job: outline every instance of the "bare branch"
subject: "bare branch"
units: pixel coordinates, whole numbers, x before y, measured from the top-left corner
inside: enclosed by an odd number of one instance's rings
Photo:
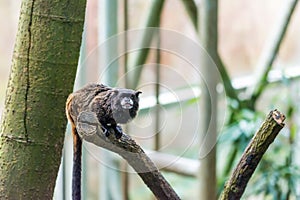
[[[221,58],[219,54],[217,53],[216,57],[214,61],[215,62],[217,67],[220,72],[222,79],[222,83],[223,81],[225,91],[227,96],[230,98],[235,100],[239,102],[241,100],[238,97],[236,89],[233,87],[231,79],[228,73],[224,64],[223,63]]]
[[[196,178],[197,177],[197,173],[201,164],[201,161],[193,159],[181,157],[169,154],[153,151],[145,150],[148,155],[158,168],[162,170],[162,171],[173,172],[177,174]]]
[[[157,30],[151,30],[147,29],[149,30],[144,31],[140,45],[141,49],[139,49],[135,55],[134,53],[134,57],[129,57],[128,64],[128,70],[133,72],[127,74],[128,78],[127,77],[128,83],[128,87],[134,89],[136,88],[139,82],[143,68],[143,66],[145,63],[149,53],[149,48],[148,48],[152,41],[152,39],[155,34]],[[160,22],[160,18],[165,0],[154,0],[152,3],[146,18],[144,27],[146,28],[153,27],[158,27]]]
[[[255,170],[262,157],[271,143],[272,143],[278,134],[280,130],[284,127],[284,123],[285,117],[283,114],[276,110],[270,112],[266,119],[263,123],[258,131],[253,138],[243,154],[237,166],[233,172],[229,180],[225,185],[224,189],[219,200],[236,199],[240,199],[247,185],[247,184]]]
[[[79,113],[77,120],[77,124],[76,128],[81,138],[88,142],[92,143],[99,147],[101,147],[116,153],[123,157],[135,170],[151,190],[157,199],[180,199],[176,193],[165,179],[161,174],[158,169],[153,163],[140,146],[127,134],[123,134],[120,139],[116,139],[113,132],[113,129],[109,130],[111,133],[109,137],[106,137],[103,133],[100,124],[97,119],[96,113],[85,111]]]
[[[194,0],[184,0],[180,1],[182,2],[190,19],[191,20],[193,25],[196,30],[198,29],[198,12],[197,7]]]
[[[266,44],[256,67],[258,71],[256,76],[257,78],[253,87],[248,88],[247,93],[248,96],[254,101],[258,98],[263,91],[268,82],[267,83],[268,74],[272,67],[274,61],[278,53],[281,44],[286,32],[292,15],[295,8],[297,4],[298,0],[292,0],[290,1],[285,1],[286,5],[283,10],[279,20],[278,25],[276,23],[276,27],[271,31],[271,35],[270,35]]]
[[[200,26],[199,32],[202,44],[205,49],[215,63],[219,71],[222,78],[221,82],[225,84],[224,85],[225,90],[228,97],[239,101],[236,91],[233,87],[230,77],[222,60],[218,52],[218,26],[217,28],[218,20],[218,0],[210,1],[211,0],[202,1],[202,2],[199,6],[199,28]]]

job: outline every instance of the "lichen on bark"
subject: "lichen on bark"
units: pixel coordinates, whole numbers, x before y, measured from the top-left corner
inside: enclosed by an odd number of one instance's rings
[[[6,95],[5,108],[2,118],[0,130],[0,199],[52,199],[53,192],[57,173],[60,162],[66,122],[64,111],[65,100],[72,90],[75,77],[82,35],[86,4],[86,0],[60,0],[48,1],[38,0],[23,0],[22,3],[10,74]]]

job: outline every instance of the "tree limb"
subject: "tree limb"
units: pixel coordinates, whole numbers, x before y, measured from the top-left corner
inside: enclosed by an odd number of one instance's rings
[[[237,100],[239,103],[239,97],[238,99],[237,93],[233,86],[230,78],[225,66],[224,65],[218,53],[216,54],[218,55],[212,55],[212,53],[210,53],[210,54],[214,61],[219,71],[222,78],[222,82],[224,83],[224,87],[226,92],[226,95],[230,98]],[[197,9],[197,6],[194,0],[182,0],[182,2],[194,27],[196,31],[198,31],[198,27],[199,21],[198,23],[198,18],[200,19],[199,15],[200,15]],[[203,7],[204,2],[198,7]],[[206,29],[209,30],[211,29]]]
[[[214,60],[222,78],[222,81],[224,85],[224,87],[226,94],[228,97],[237,101],[240,102],[240,98],[239,100],[236,89],[233,87],[231,79],[227,71],[225,66],[224,65],[220,56],[218,52]]]
[[[155,151],[152,151],[146,150],[146,152],[149,156],[152,161],[154,162],[157,167],[163,171],[172,172],[173,172],[179,175],[183,175],[184,176],[197,178],[197,173],[201,164],[201,161],[193,159],[181,157],[173,155]]]
[[[101,127],[97,119],[96,113],[83,111],[79,115],[77,119],[77,128],[78,132],[82,138],[86,141],[94,144],[97,146],[107,149],[116,153],[123,157],[135,170],[143,180],[147,186],[151,189],[154,195],[159,199],[179,199],[178,195],[175,192],[169,184],[164,178],[161,174],[158,169],[153,163],[140,146],[129,136],[125,133],[119,140],[115,138],[113,133],[107,138],[103,133]],[[112,128],[109,132],[113,132]]]
[[[259,70],[253,87],[248,88],[247,93],[251,98],[252,101],[255,101],[260,95],[267,84],[267,82],[268,74],[272,67],[274,61],[278,53],[281,44],[286,32],[292,15],[295,8],[297,4],[298,0],[287,1],[286,7],[283,10],[281,18],[276,26],[272,31],[265,46],[256,68]]]
[[[195,29],[196,31],[198,28],[198,20],[197,15],[198,17],[198,12],[197,7],[194,0],[183,0],[180,2],[182,2],[188,15],[190,18]]]
[[[153,37],[158,30],[154,29],[152,30],[148,29],[146,30],[145,30],[143,34],[142,39],[140,42],[140,49],[131,57],[129,57],[128,64],[128,69],[130,73],[127,73],[128,87],[134,89],[136,88],[139,82],[143,68],[143,66],[145,63],[149,53],[149,45],[151,44],[152,40]],[[154,0],[152,3],[146,18],[144,28],[154,27],[158,27],[160,22],[160,18],[165,0]]]
[[[253,138],[243,154],[241,158],[229,180],[225,185],[224,189],[220,197],[220,200],[235,199],[240,199],[246,187],[248,182],[255,170],[263,155],[266,151],[270,144],[272,143],[279,132],[284,126],[285,115],[276,110],[270,112],[266,119],[263,123],[258,131]]]

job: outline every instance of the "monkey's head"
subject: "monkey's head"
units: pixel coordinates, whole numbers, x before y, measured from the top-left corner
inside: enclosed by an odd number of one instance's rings
[[[128,89],[119,89],[119,88],[113,90],[114,93],[111,99],[111,103],[112,113],[114,120],[118,123],[123,124],[127,123],[133,119],[135,117],[136,117],[139,106],[139,94],[143,93],[141,92]]]

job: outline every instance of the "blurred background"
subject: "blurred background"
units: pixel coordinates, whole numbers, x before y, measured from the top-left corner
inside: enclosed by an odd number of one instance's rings
[[[143,91],[141,98],[141,109],[137,118],[130,125],[122,127],[148,152],[150,156],[161,169],[163,174],[182,199],[202,199],[199,190],[201,180],[198,168],[201,162],[199,158],[201,117],[202,111],[200,106],[201,92],[199,85],[200,74],[198,69],[182,57],[160,48],[165,40],[172,39],[169,46],[175,49],[183,49],[191,56],[195,50],[188,45],[199,44],[199,33],[195,28],[190,14],[182,0],[165,0],[161,10],[152,5],[157,1],[123,0],[116,1],[102,0],[88,0],[83,41],[76,82],[74,90],[89,82],[103,82],[111,86],[136,88]],[[276,57],[268,74],[269,83],[252,106],[239,106],[237,99],[225,97],[224,88],[220,87],[218,106],[219,115],[217,125],[219,130],[217,140],[216,172],[217,178],[216,186],[218,195],[224,184],[249,141],[269,111],[275,107],[287,115],[286,126],[267,152],[251,180],[244,196],[245,199],[300,199],[300,177],[298,152],[300,119],[299,110],[300,94],[299,90],[300,64],[300,13],[299,6],[294,9]],[[247,0],[243,1],[233,0],[219,0],[218,26],[219,30],[218,47],[220,56],[240,101],[244,100],[245,91],[254,84],[260,60],[268,43],[272,43],[272,34],[281,27],[281,19],[289,2],[281,0]],[[83,191],[84,199],[153,199],[152,194],[133,171],[118,157],[85,142],[83,157]],[[20,0],[8,1],[0,0],[0,7],[0,98],[0,116],[3,110],[6,86],[8,80],[21,2]],[[69,199],[71,192],[72,141],[70,131],[67,130],[63,157],[56,188],[55,199]],[[141,30],[151,23],[159,15],[157,26],[165,30],[159,37],[153,36],[152,47],[148,52],[133,51],[128,53],[126,49],[138,42],[138,38],[145,33]],[[130,70],[130,63],[144,65],[138,78]],[[121,43],[111,51],[118,51],[117,61],[109,57],[112,40]],[[145,61],[135,62],[135,57],[143,57]],[[201,0],[193,1],[195,5],[201,7]]]

